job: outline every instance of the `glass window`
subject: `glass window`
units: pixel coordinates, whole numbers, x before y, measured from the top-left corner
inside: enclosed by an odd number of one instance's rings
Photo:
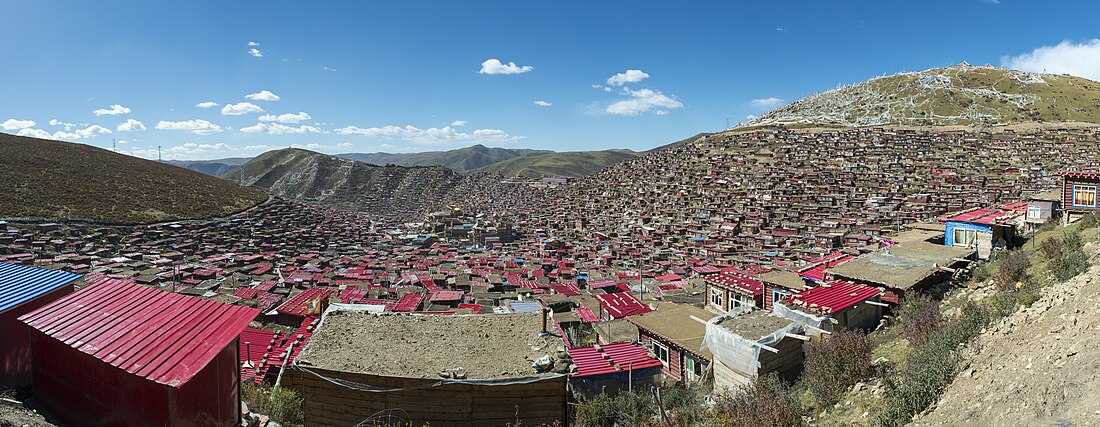
[[[1097,207],[1097,186],[1093,185],[1074,185],[1073,188],[1073,201],[1072,199],[1073,206],[1080,207]]]
[[[716,306],[720,308],[722,307],[722,301],[723,297],[722,293],[723,293],[721,289],[712,288],[710,292],[711,298],[711,303]]]
[[[655,356],[658,360],[662,362],[665,366],[669,366],[669,351],[667,347],[660,343],[655,341],[651,341],[653,344],[653,348]]]
[[[968,247],[973,245],[976,237],[976,230],[964,229],[958,229],[958,228],[954,230],[954,246],[961,246]]]
[[[1029,219],[1040,219],[1041,217],[1042,210],[1040,206],[1028,206],[1027,217]]]

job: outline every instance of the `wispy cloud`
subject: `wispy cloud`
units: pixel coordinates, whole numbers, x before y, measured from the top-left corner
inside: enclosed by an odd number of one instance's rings
[[[536,106],[545,107],[549,107],[553,105],[553,103],[543,100],[537,100],[532,103],[532,104]]]
[[[18,130],[32,127],[36,125],[36,122],[32,120],[9,119],[0,124],[0,126],[5,130]]]
[[[322,133],[322,130],[316,127],[306,125],[302,125],[297,127],[289,126],[277,123],[258,123],[252,126],[241,128],[240,131],[246,133],[259,133],[272,135],[295,134],[301,134]]]
[[[622,86],[629,83],[636,83],[650,77],[650,75],[640,70],[634,69],[629,69],[622,73],[618,73],[608,78],[606,81],[609,86]]]
[[[288,113],[277,115],[263,115],[258,118],[259,121],[276,121],[282,123],[297,123],[308,120],[312,118],[307,112],[300,112],[298,113]]]
[[[199,135],[206,135],[223,132],[223,130],[221,126],[212,123],[206,120],[196,119],[197,120],[177,121],[160,121],[155,127],[155,129],[162,130],[168,130],[187,131]]]
[[[1069,41],[1064,41],[1056,45],[1039,47],[1030,52],[1015,56],[1006,56],[1001,58],[1001,63],[1007,68],[1030,72],[1051,73],[1064,73],[1100,81],[1100,39],[1093,39],[1083,43],[1073,43]]]
[[[120,123],[117,127],[117,131],[122,132],[138,131],[142,131],[146,130],[145,125],[140,121],[130,118],[126,122]]]
[[[780,105],[785,101],[783,99],[775,97],[769,97],[767,98],[751,99],[750,103],[752,106],[760,108],[771,108]]]
[[[197,104],[196,103],[196,107],[201,108],[210,108],[218,106],[219,104],[215,102],[211,101],[204,101],[206,102],[201,102]]]
[[[257,105],[247,102],[242,102],[235,104],[228,104],[223,107],[220,114],[227,115],[243,115],[253,113],[265,112],[262,108]]]
[[[250,56],[260,58],[258,57],[263,57],[263,53],[259,49],[253,48],[252,48],[248,50]]]
[[[534,67],[529,65],[519,66],[513,62],[510,62],[506,64],[495,58],[490,58],[483,62],[479,71],[480,74],[496,75],[500,74],[504,75],[519,74],[526,73],[534,70]]]
[[[92,111],[96,116],[111,115],[116,115],[127,114],[131,112],[131,109],[118,104],[114,104],[104,109],[99,109]]]
[[[628,88],[624,91],[630,98],[612,103],[605,110],[608,114],[624,116],[637,116],[644,113],[652,111],[659,115],[667,114],[667,109],[676,109],[683,108],[683,104],[675,98],[665,95],[659,91],[646,88],[638,90],[632,90]]]
[[[421,129],[411,125],[401,126],[388,125],[390,126],[362,128],[355,126],[349,126],[335,130],[335,134],[346,135],[356,135],[376,138],[402,140],[424,144],[438,144],[460,142],[509,143],[523,139],[526,137],[510,135],[500,129],[478,129],[471,132],[459,132],[454,127],[448,126],[441,128],[433,128]]]

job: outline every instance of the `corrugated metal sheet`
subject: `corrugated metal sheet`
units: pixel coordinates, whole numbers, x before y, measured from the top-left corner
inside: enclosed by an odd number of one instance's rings
[[[0,263],[0,313],[79,279],[81,275],[66,272],[42,269],[7,263]]]
[[[106,279],[20,317],[21,321],[64,344],[135,375],[176,388],[181,387],[236,338],[258,314],[258,309],[230,305],[167,292],[138,285],[131,280]]]
[[[838,281],[831,281],[827,284],[806,290],[785,298],[796,306],[817,310],[825,314],[833,314],[858,304],[882,293],[880,289],[868,287],[853,283]]]
[[[661,361],[649,356],[647,349],[639,345],[631,343],[618,343],[597,346],[573,348],[567,350],[578,371],[570,376],[575,377],[581,377],[613,373],[624,372],[631,369],[638,370],[661,366]]]

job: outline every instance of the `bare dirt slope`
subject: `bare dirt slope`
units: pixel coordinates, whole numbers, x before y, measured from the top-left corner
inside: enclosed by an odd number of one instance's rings
[[[917,419],[914,425],[967,424],[992,425],[1100,425],[1100,309],[1100,266],[1094,266],[1089,272],[1045,290],[1041,299],[1029,308],[1018,311],[984,331],[968,358],[969,364],[949,387],[931,412]]]

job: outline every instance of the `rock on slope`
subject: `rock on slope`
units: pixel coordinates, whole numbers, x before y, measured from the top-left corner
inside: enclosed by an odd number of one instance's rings
[[[1094,266],[1086,273],[1062,284],[1055,285],[1045,290],[1040,300],[1029,308],[1018,311],[992,326],[980,336],[975,353],[969,355],[969,364],[947,389],[934,409],[916,420],[915,425],[931,425],[973,423],[993,425],[1100,425],[1100,339],[1100,310],[1100,266]]]
[[[0,134],[0,182],[5,188],[0,193],[0,218],[38,218],[68,220],[83,220],[116,224],[129,224],[184,219],[196,219],[231,214],[245,209],[267,199],[261,192],[239,187],[234,183],[174,166],[115,153],[88,145]]]
[[[246,185],[254,186],[276,196],[345,210],[358,211],[393,219],[417,219],[426,212],[453,204],[466,208],[480,208],[499,207],[499,203],[523,201],[528,192],[523,186],[503,183],[499,175],[480,174],[460,175],[442,166],[422,167],[378,166],[300,149],[284,149],[265,153],[225,175],[229,179],[239,179]]]
[[[748,122],[745,126],[784,124],[802,124],[860,126],[893,124],[904,125],[968,125],[1028,122],[1100,122],[1100,83],[1074,76],[1031,73],[985,66],[963,65],[897,74],[883,77],[813,95],[774,110]]]

